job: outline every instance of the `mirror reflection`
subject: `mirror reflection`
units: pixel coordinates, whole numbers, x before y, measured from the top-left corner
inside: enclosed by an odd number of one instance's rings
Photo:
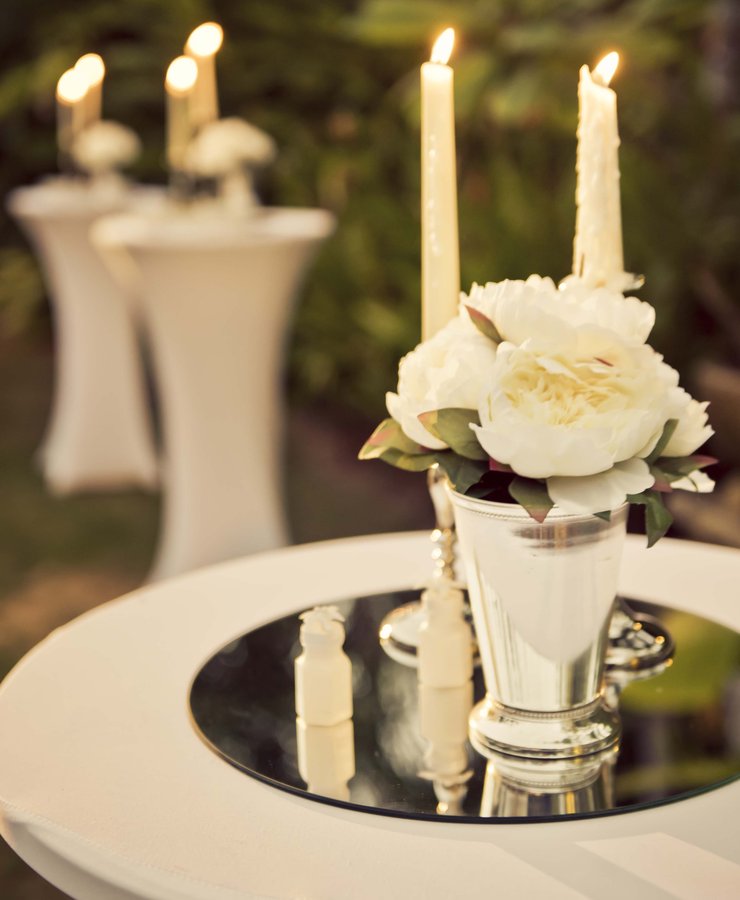
[[[656,616],[671,632],[679,649],[672,663],[651,677],[643,669],[630,679],[623,674],[606,688],[609,702],[618,705],[624,731],[618,751],[580,761],[546,763],[477,754],[467,741],[467,716],[472,705],[484,696],[480,669],[471,678],[465,665],[446,666],[444,648],[441,667],[423,664],[416,669],[401,665],[383,652],[377,638],[380,622],[389,611],[419,596],[417,591],[401,591],[350,601],[271,622],[224,647],[205,664],[192,685],[190,701],[195,729],[216,753],[251,776],[312,799],[380,813],[434,819],[453,816],[480,823],[513,818],[546,819],[610,814],[682,798],[737,778],[740,773],[740,635],[713,622],[680,611],[630,600],[630,608],[646,616]]]

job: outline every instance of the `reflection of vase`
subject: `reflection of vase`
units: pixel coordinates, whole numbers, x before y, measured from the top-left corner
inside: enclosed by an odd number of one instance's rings
[[[572,760],[517,760],[507,756],[492,755],[487,764],[480,810],[481,817],[501,817],[505,818],[570,815],[588,813],[613,808],[613,787],[615,751],[611,750]]]
[[[598,751],[616,742],[619,735],[618,715],[605,707],[601,693],[608,627],[615,597],[626,524],[626,506],[613,512],[610,522],[590,515],[574,516],[553,509],[543,524],[536,523],[522,507],[474,499],[452,492],[457,526],[487,690],[486,698],[470,713],[471,741],[480,752],[500,752],[537,758],[566,758]]]

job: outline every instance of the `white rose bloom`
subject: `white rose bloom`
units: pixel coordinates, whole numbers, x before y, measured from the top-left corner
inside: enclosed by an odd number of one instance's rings
[[[679,388],[674,394],[675,402],[675,407],[669,418],[678,418],[678,424],[662,453],[663,456],[674,457],[690,456],[715,433],[708,423],[708,416],[707,412],[708,402],[699,402],[694,399],[685,391]]]
[[[652,306],[634,297],[625,297],[616,291],[605,288],[590,288],[576,279],[571,279],[558,289],[551,279],[533,275],[525,281],[507,280],[482,286],[474,284],[468,296],[462,294],[462,304],[474,307],[490,319],[504,340],[519,345],[531,337],[563,335],[573,326],[594,325],[614,332],[630,343],[644,344],[655,322],[655,312]]]
[[[100,120],[84,129],[76,139],[71,151],[74,160],[80,168],[92,174],[100,174],[112,171],[133,162],[139,154],[141,145],[138,137],[130,128],[113,121]]]
[[[496,355],[495,345],[477,331],[467,317],[458,316],[430,339],[421,343],[400,361],[397,393],[387,392],[386,403],[389,412],[409,438],[430,449],[445,449],[447,445],[429,433],[418,419],[418,415],[424,412],[446,408],[478,409],[484,392],[490,388]]]

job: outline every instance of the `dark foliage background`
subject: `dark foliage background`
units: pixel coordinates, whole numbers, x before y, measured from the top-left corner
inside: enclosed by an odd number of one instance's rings
[[[459,37],[455,58],[463,285],[538,272],[560,278],[569,270],[573,222],[577,68],[616,47],[624,60],[615,80],[620,107],[626,261],[629,267],[648,276],[642,295],[659,309],[654,345],[685,372],[700,355],[729,360],[739,355],[736,294],[740,267],[740,15],[731,0],[565,0],[555,7],[544,0],[484,0],[450,3],[427,0],[281,0],[240,4],[231,0],[127,0],[123,2],[8,0],[0,7],[0,156],[0,193],[55,170],[54,87],[59,74],[84,51],[101,51],[107,64],[104,115],[135,127],[146,148],[134,174],[144,180],[163,180],[163,72],[193,26],[210,17],[223,23],[227,37],[218,61],[222,114],[244,116],[274,135],[281,148],[279,161],[263,178],[262,193],[267,203],[324,205],[338,213],[340,226],[314,269],[298,315],[291,350],[291,390],[298,404],[322,398],[373,417],[381,414],[383,392],[393,385],[398,357],[417,341],[419,328],[418,168],[418,68],[441,25],[455,24]],[[36,266],[19,234],[6,217],[0,226],[0,315],[6,332],[34,328],[44,308]]]

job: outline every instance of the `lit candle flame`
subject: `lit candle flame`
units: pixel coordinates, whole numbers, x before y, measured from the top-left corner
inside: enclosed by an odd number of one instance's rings
[[[74,70],[79,73],[89,86],[93,86],[102,82],[105,74],[105,66],[102,57],[96,53],[89,53],[80,57],[74,66]]]
[[[165,82],[167,88],[172,92],[178,94],[184,94],[193,88],[198,76],[198,69],[197,64],[191,57],[183,56],[179,56],[172,61],[167,70]]]
[[[619,62],[619,54],[613,51],[607,54],[594,68],[593,72],[604,86],[608,86],[617,69]]]
[[[454,28],[446,28],[439,36],[433,46],[431,54],[430,61],[434,63],[447,64],[450,58],[454,44],[455,36]]]
[[[59,79],[57,84],[56,93],[58,100],[66,104],[73,104],[79,101],[86,95],[88,88],[88,83],[86,79],[80,72],[73,68],[65,71]]]
[[[221,47],[223,40],[223,30],[221,26],[214,22],[209,22],[199,25],[189,36],[184,49],[197,56],[205,57],[214,55]]]

